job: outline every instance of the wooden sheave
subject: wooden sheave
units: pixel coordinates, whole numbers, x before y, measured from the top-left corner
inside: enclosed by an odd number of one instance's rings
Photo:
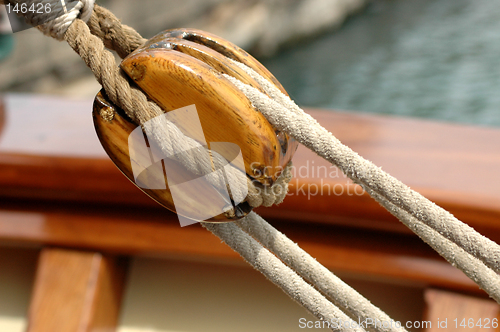
[[[272,186],[292,157],[298,145],[295,140],[273,128],[263,115],[256,110],[247,97],[221,74],[229,74],[252,86],[264,91],[258,82],[228,60],[235,59],[249,66],[278,87],[285,94],[286,92],[273,75],[255,59],[237,46],[209,33],[190,29],[181,29],[162,32],[125,58],[120,66],[145,93],[166,112],[183,109],[188,105],[194,105],[201,123],[202,132],[191,119],[177,121],[176,126],[186,135],[204,143],[219,142],[232,143],[241,149],[244,165],[237,166],[252,180],[264,186]],[[137,180],[133,173],[133,167],[139,159],[149,159],[149,151],[143,151],[144,155],[131,157],[129,141],[132,133],[139,125],[128,117],[108,100],[103,90],[98,95],[94,104],[94,121],[99,138],[109,156],[123,173],[136,184]],[[177,209],[180,205],[189,207],[188,215],[199,215],[214,207],[214,211],[212,221],[225,221],[238,219],[250,212],[252,207],[243,202],[235,206],[236,213],[231,216],[217,212],[216,207],[231,203],[223,201],[223,195],[206,195],[197,199],[193,199],[198,192],[208,193],[212,185],[206,181],[189,187],[181,201],[176,197]],[[141,190],[163,206],[174,212],[183,214],[175,208],[172,195],[167,184],[167,189],[151,189],[139,186]],[[180,163],[165,161],[180,180],[176,182],[186,181],[192,177]],[[229,161],[234,159],[234,149],[224,148],[215,151]],[[168,183],[166,173],[148,181]],[[212,201],[205,205],[200,204],[203,199]]]

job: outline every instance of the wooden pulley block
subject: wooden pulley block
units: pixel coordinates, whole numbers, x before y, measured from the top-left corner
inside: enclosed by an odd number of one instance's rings
[[[148,97],[156,102],[170,120],[174,121],[180,131],[211,151],[215,151],[225,158],[230,165],[240,170],[244,177],[258,182],[264,186],[272,186],[292,157],[299,144],[286,134],[277,131],[253,106],[246,96],[221,74],[230,75],[264,92],[260,84],[234,64],[229,58],[249,66],[286,94],[282,86],[266,68],[250,55],[230,42],[206,32],[192,29],[177,29],[162,32],[125,58],[120,65],[122,69]],[[95,98],[93,116],[97,133],[106,152],[121,171],[144,192],[163,206],[190,220],[220,222],[240,219],[252,210],[245,201],[235,200],[231,194],[215,188],[202,176],[193,174],[174,157],[162,158],[154,155],[152,142],[154,133],[148,133],[146,125],[140,126],[125,115],[124,111],[113,105],[102,90]],[[137,159],[146,160],[149,165],[138,167]],[[166,187],[151,185],[150,183],[164,183]],[[153,175],[152,168],[160,170]],[[214,171],[218,169],[211,160]],[[131,137],[140,140],[132,142]]]

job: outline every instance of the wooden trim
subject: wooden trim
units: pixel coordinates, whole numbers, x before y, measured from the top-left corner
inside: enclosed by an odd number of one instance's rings
[[[484,299],[433,289],[427,289],[424,294],[426,306],[426,312],[423,319],[427,328],[423,328],[423,331],[430,332],[436,332],[446,330],[464,330],[476,332],[491,331],[500,331],[500,324],[498,320],[500,316],[500,306],[494,301],[490,299]],[[496,320],[496,324],[491,323]]]
[[[6,118],[5,120],[6,114],[5,116],[6,110],[5,112],[5,107],[2,94],[1,96],[0,94],[0,138],[1,140],[3,130],[6,123]]]
[[[199,225],[194,225],[181,228],[174,214],[160,209],[147,211],[135,208],[124,208],[117,210],[113,207],[86,205],[88,206],[60,206],[53,204],[33,204],[27,209],[21,203],[5,202],[11,209],[4,211],[5,206],[0,206],[0,243],[14,243],[40,246],[47,245],[88,250],[95,250],[123,255],[141,255],[182,259],[213,261],[232,264],[244,264],[240,257]],[[429,286],[446,288],[479,294],[484,294],[473,282],[438,256],[431,248],[414,236],[348,228],[333,227],[325,224],[312,227],[306,224],[296,223],[287,223],[271,220],[279,230],[283,232],[321,263],[333,270],[343,275],[409,284],[420,287]]]
[[[116,330],[124,285],[125,265],[118,259],[104,256],[96,252],[87,252],[59,249],[43,249],[40,255],[33,295],[28,316],[28,332],[48,331],[59,332],[81,332],[101,330],[112,331]]]
[[[317,110],[309,110],[310,114],[348,146],[452,213],[465,222],[495,240],[500,242],[500,190],[491,184],[500,182],[500,139],[500,129],[450,124],[403,118]],[[0,198],[34,199],[128,205],[151,207],[155,204],[125,179],[108,159],[81,156],[77,158],[69,156],[66,149],[54,143],[50,154],[28,155],[9,150],[3,150],[0,139]],[[366,195],[358,196],[347,192],[348,188],[355,189],[338,170],[336,176],[324,178],[316,173],[312,174],[311,169],[319,170],[328,166],[328,172],[336,172],[334,168],[305,148],[300,147],[294,159],[296,170],[309,167],[309,174],[300,174],[292,181],[291,194],[280,207],[259,210],[265,217],[297,222],[338,224],[346,226],[405,232],[409,231]],[[93,128],[75,127],[79,124],[67,124],[63,127],[55,120],[44,125],[44,135],[48,137],[55,132],[70,131],[74,125],[75,138],[68,136],[65,146],[96,140]],[[31,100],[28,105],[38,104],[40,109],[22,109],[29,114],[33,113],[33,121],[38,121],[41,112],[45,117],[55,112],[50,108],[55,101],[34,97],[22,96]],[[304,188],[328,187],[340,190],[343,194],[317,195],[308,195]],[[85,118],[80,114],[92,111],[84,108],[87,103],[68,102],[68,112],[74,112],[76,118]],[[17,140],[33,141],[24,127],[15,128],[9,127]],[[86,150],[90,156],[102,155],[102,149],[97,145],[89,144]],[[64,107],[65,100],[57,100],[57,107]],[[7,109],[7,114],[17,110]],[[14,125],[7,121],[6,126]]]
[[[0,138],[0,244],[6,243],[56,246],[120,254],[158,255],[171,257],[241,262],[240,258],[199,226],[180,228],[174,215],[160,207],[134,187],[108,159],[96,157],[103,154],[98,145],[87,144],[79,157],[69,156],[67,148],[95,140],[94,128],[58,121],[62,111],[74,112],[75,118],[82,119],[92,110],[83,108],[87,103],[67,103],[57,100],[58,113],[53,110],[54,100],[22,96],[31,100],[27,105],[40,105],[37,109],[26,107],[23,111],[32,123],[30,128],[40,129],[45,137],[59,137],[53,133],[66,133],[67,141],[54,140],[39,153],[25,154],[4,147]],[[342,273],[410,283],[414,285],[440,287],[471,292],[480,292],[476,286],[460,272],[449,265],[367,195],[352,194],[356,187],[339,173],[325,177],[317,173],[323,166],[330,172],[337,170],[301,146],[293,160],[298,175],[291,185],[291,193],[279,207],[257,209],[261,214],[328,267]],[[500,130],[409,119],[316,110],[309,113],[347,145],[451,212],[493,240],[500,241],[500,190],[491,184],[500,182]],[[12,146],[23,146],[29,142],[38,142],[24,126],[14,128],[7,115],[6,128],[10,130]],[[314,195],[300,188],[335,187],[343,193]],[[44,126],[36,126],[43,112]],[[308,174],[299,173],[302,166],[309,170]],[[7,109],[7,114],[20,110]]]

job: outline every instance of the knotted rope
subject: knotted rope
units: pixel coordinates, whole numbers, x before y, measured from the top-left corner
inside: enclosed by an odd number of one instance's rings
[[[263,85],[271,98],[231,77],[227,76],[253,103],[275,127],[287,133],[341,169],[355,182],[359,184],[381,204],[436,250],[452,264],[456,265],[500,303],[499,277],[500,247],[425,198],[407,187],[339,142],[336,138],[263,78],[244,65],[234,62]],[[250,213],[247,217],[236,223],[216,224],[202,223],[203,226],[218,236],[253,266],[305,307],[317,317],[323,320],[340,319],[350,323],[340,326],[329,326],[333,331],[364,330],[347,317],[362,321],[368,318],[381,321],[390,321],[389,317],[344,283],[283,235],[254,213]],[[126,111],[129,116],[142,124],[161,113],[161,109],[139,90],[129,84],[127,77],[117,68],[111,53],[105,50],[104,46],[114,50],[123,57],[142,44],[145,40],[131,28],[123,25],[108,11],[96,5],[87,25],[76,17],[87,18],[86,14],[93,1],[79,1],[81,14],[69,16],[52,25],[46,23],[39,29],[56,38],[65,30],[64,39],[85,61],[103,86],[111,101]],[[365,326],[368,331],[400,331],[405,329],[390,326]],[[265,206],[271,202],[264,196],[249,198],[255,205],[260,198]],[[281,201],[286,193],[285,187],[273,198],[275,202]],[[290,176],[288,168],[279,181],[282,185],[288,182]],[[160,136],[170,134],[159,129],[158,139],[163,145],[164,141]],[[309,280],[320,292],[305,283],[304,279]],[[334,301],[334,306],[321,293]],[[22,1],[8,0],[13,3]],[[335,305],[342,309],[343,314]],[[299,277],[294,270],[304,278]]]

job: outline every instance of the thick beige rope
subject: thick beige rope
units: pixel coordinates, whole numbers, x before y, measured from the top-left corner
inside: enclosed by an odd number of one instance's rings
[[[92,34],[98,37],[103,41],[106,48],[116,51],[121,58],[125,57],[133,51],[144,44],[146,41],[137,31],[130,27],[121,23],[110,11],[100,6],[95,6],[92,15],[87,23]]]
[[[365,323],[376,322],[380,325],[368,324],[362,325],[365,329],[370,331],[401,332],[405,331],[404,327],[398,328],[393,324],[388,324],[384,326],[383,322],[391,322],[391,318],[368,300],[344,282],[282,233],[275,228],[254,212],[252,212],[241,220],[235,223],[244,231],[256,239],[267,249],[273,253],[287,265],[295,271],[302,277],[309,282],[350,317],[356,321]]]
[[[81,20],[76,20],[67,31],[65,38],[75,51],[82,56],[106,91],[112,102],[126,111],[130,112],[129,116],[139,123],[144,123],[149,119],[158,115],[158,106],[150,101],[137,89],[129,85],[126,77],[118,70],[110,53],[104,50],[103,39],[108,47],[116,50],[121,57],[125,56],[144,40],[129,27],[121,29],[118,20],[97,7],[89,23],[93,33],[100,37],[92,36]],[[260,247],[256,241],[232,224],[210,224],[204,223],[204,226],[219,236],[253,265],[277,284],[291,296],[305,306],[320,319],[343,319],[342,313],[334,306],[308,285],[304,283],[302,278],[279,266],[280,261],[265,249]],[[370,307],[369,301],[363,299],[360,311],[348,309],[350,303],[355,306],[359,303],[349,298],[353,293],[349,291],[347,297],[334,300],[341,304],[351,317],[361,319],[369,313],[362,308],[367,308],[381,317],[385,317],[383,313]],[[317,273],[314,269],[319,268],[313,266],[309,272],[302,270],[303,275],[314,280],[313,276]],[[327,282],[320,286],[326,290],[331,288],[332,277],[326,277]],[[160,130],[158,138],[161,142],[164,134],[169,137],[170,133],[164,133]],[[276,94],[275,98],[279,101],[282,96]],[[288,178],[288,173],[284,172],[283,179]],[[278,253],[282,257],[286,257],[287,253]],[[320,273],[327,273],[325,267]],[[302,131],[310,130],[302,127]],[[280,251],[275,246],[274,251]],[[360,295],[354,292],[354,297]],[[329,309],[329,314],[323,311]],[[283,189],[280,194],[286,193]],[[267,204],[264,199],[262,204]],[[242,228],[244,223],[239,223]],[[289,264],[297,264],[291,261]]]
[[[234,62],[260,83],[272,99],[251,86],[247,85],[232,77],[224,75],[240,89],[276,128],[287,133],[322,157],[338,167],[355,182],[359,184],[379,202],[398,218],[405,217],[403,223],[410,225],[407,221],[412,222],[417,221],[436,231],[418,234],[426,237],[426,242],[436,244],[433,248],[467,274],[483,288],[495,299],[500,299],[499,288],[495,277],[492,282],[478,276],[477,270],[485,271],[481,266],[485,264],[497,273],[498,269],[500,246],[477,232],[469,226],[461,222],[448,212],[428,200],[356,153],[344,145],[311,117],[302,110],[290,99],[250,68],[240,63]],[[445,237],[476,259],[457,259],[453,251],[454,247],[449,248],[449,242],[442,241],[441,236]],[[418,225],[409,229],[415,230],[423,229]],[[401,214],[399,210],[404,211],[405,215]]]
[[[364,328],[358,325],[358,320],[354,321],[338,308],[324,297],[320,292],[307,283],[294,271],[266,249],[258,242],[233,223],[202,223],[203,228],[204,227],[220,238],[235,251],[239,253],[245,260],[280,288],[294,300],[300,304],[315,316],[326,323],[337,323],[323,326],[335,331],[365,331]],[[357,303],[353,303],[350,305],[357,305]]]

